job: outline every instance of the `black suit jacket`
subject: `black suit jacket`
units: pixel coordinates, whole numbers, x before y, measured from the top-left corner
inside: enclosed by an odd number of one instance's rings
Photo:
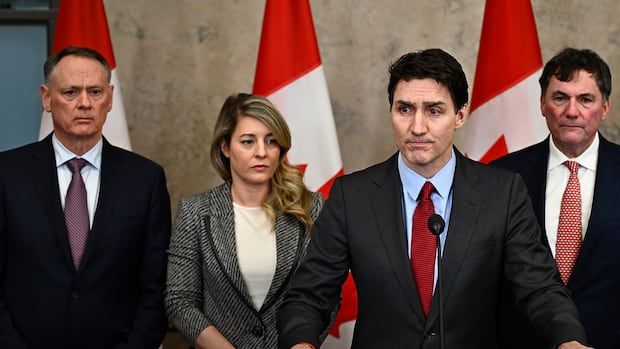
[[[165,334],[166,322],[163,304],[167,249],[170,232],[170,205],[163,169],[149,160],[111,145],[104,139],[103,144],[98,203],[81,264],[77,272],[73,266],[60,198],[54,152],[50,135],[42,141],[9,151],[0,153],[0,348],[52,348],[157,348]]]
[[[578,309],[580,319],[585,328],[589,344],[598,349],[620,349],[620,296],[620,254],[617,250],[620,246],[620,146],[611,143],[599,135],[600,142],[593,200],[590,219],[581,250],[567,286]],[[549,151],[549,138],[542,142],[496,160],[493,164],[521,174],[529,191],[537,218],[544,231],[545,227],[545,197]],[[530,330],[531,326],[524,317],[517,313],[513,304],[513,296],[509,290],[504,290],[502,310],[500,314],[501,324],[501,340],[503,348],[548,348],[543,342],[536,338]],[[546,234],[541,234],[541,241],[548,248]]]
[[[294,278],[278,315],[279,348],[288,348],[295,343],[304,341],[318,345],[318,334],[328,319],[330,311],[338,301],[340,289],[350,267],[357,286],[359,307],[353,339],[353,348],[439,348],[437,293],[433,301],[428,321],[423,314],[410,268],[403,219],[402,189],[395,155],[385,162],[336,180],[331,193],[312,231],[307,255]],[[555,279],[553,260],[540,241],[540,231],[527,196],[527,192],[519,176],[471,161],[457,153],[450,224],[442,262],[445,341],[445,348],[473,349],[496,348],[496,311],[498,290],[504,275],[514,284],[515,291],[531,318],[557,343],[572,339],[583,340],[583,328],[579,325],[575,308],[564,289]]]

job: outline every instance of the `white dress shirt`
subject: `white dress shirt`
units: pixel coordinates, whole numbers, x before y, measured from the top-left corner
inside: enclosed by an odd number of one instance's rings
[[[82,168],[81,173],[85,186],[87,194],[87,202],[89,217],[90,228],[92,228],[99,193],[102,150],[103,143],[101,138],[92,149],[81,156],[76,155],[69,150],[61,143],[54,133],[52,136],[52,143],[55,155],[56,164],[57,168],[58,182],[61,199],[61,204],[64,211],[65,199],[68,188],[72,178],[72,173],[66,162],[74,158],[81,158],[87,161],[87,165]]]
[[[597,133],[593,142],[582,154],[575,158],[569,158],[558,149],[553,142],[551,136],[549,139],[549,148],[550,150],[547,169],[547,178],[545,198],[545,228],[549,246],[554,257],[556,250],[557,233],[562,197],[569,179],[570,171],[563,163],[568,160],[579,162],[579,166],[578,175],[580,187],[582,208],[582,238],[585,238],[585,234],[587,229],[592,207],[593,198],[599,147],[599,137]]]

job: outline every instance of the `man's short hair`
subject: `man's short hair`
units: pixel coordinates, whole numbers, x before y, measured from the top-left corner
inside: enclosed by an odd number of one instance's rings
[[[468,86],[466,78],[461,65],[454,57],[440,49],[434,48],[408,53],[402,56],[394,63],[389,67],[390,80],[387,88],[389,101],[391,107],[393,103],[394,93],[398,82],[402,80],[407,81],[414,79],[432,79],[447,87],[454,103],[456,112],[468,103]]]
[[[541,97],[544,97],[551,78],[552,76],[561,81],[566,82],[571,81],[575,74],[582,70],[592,74],[603,97],[604,101],[607,101],[611,93],[612,84],[611,77],[610,68],[600,56],[592,50],[586,49],[577,49],[568,47],[559,52],[546,63],[539,81],[541,89]]]
[[[44,77],[45,83],[48,83],[52,72],[60,61],[67,56],[75,56],[89,58],[97,60],[103,67],[107,74],[108,82],[110,82],[111,76],[111,70],[109,65],[105,58],[98,52],[94,50],[89,48],[81,47],[69,46],[49,56],[46,61],[44,65]]]

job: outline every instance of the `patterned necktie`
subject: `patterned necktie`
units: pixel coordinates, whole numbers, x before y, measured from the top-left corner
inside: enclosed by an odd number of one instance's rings
[[[81,169],[87,164],[86,160],[82,159],[73,158],[66,163],[72,173],[72,178],[67,191],[64,210],[65,220],[74,265],[77,271],[80,264],[83,254],[90,226],[88,213],[86,188],[81,175]]]
[[[567,285],[573,268],[581,247],[582,239],[582,223],[581,200],[580,186],[578,176],[579,163],[572,161],[567,161],[563,163],[570,170],[570,174],[568,182],[562,198],[560,212],[556,245],[556,262],[561,278],[565,285]]]
[[[431,194],[434,190],[432,183],[427,181],[423,186],[420,192],[418,205],[416,207],[413,216],[413,226],[411,244],[411,268],[414,276],[423,310],[427,317],[430,312],[433,290],[434,272],[436,252],[436,241],[437,237],[431,233],[428,227],[428,219],[434,212],[434,205],[430,198]]]

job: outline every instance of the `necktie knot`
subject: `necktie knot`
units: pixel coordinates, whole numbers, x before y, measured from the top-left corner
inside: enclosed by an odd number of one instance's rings
[[[87,163],[87,161],[81,158],[74,158],[66,162],[67,166],[68,166],[72,173],[80,173],[82,169]]]
[[[430,200],[431,194],[432,194],[434,190],[434,186],[433,185],[430,181],[426,181],[423,186],[421,190],[420,189],[419,198],[421,200]]]
[[[568,160],[564,162],[564,164],[569,170],[572,175],[576,174],[580,166],[578,162]]]

